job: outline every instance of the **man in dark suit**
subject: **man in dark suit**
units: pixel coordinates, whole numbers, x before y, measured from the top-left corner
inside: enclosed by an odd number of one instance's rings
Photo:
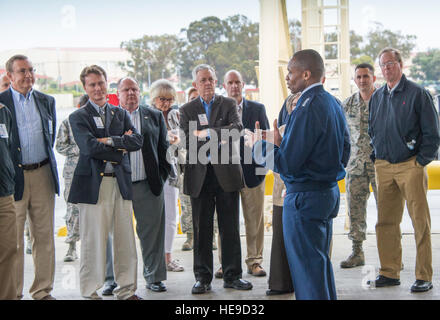
[[[32,252],[35,269],[35,279],[29,290],[33,299],[55,299],[51,296],[55,272],[54,213],[55,193],[59,195],[59,183],[55,156],[53,150],[56,125],[56,111],[54,98],[33,89],[35,79],[33,65],[27,57],[22,55],[15,55],[6,62],[7,75],[11,81],[11,87],[0,94],[0,102],[7,106],[12,116],[12,138],[11,155],[15,170],[15,192],[14,196],[16,203],[18,245],[17,268],[17,298],[22,299],[24,272],[24,226],[27,214],[32,238]]]
[[[253,285],[249,282],[241,279],[242,274],[241,261],[241,248],[239,230],[239,191],[243,186],[243,177],[239,159],[238,147],[234,144],[239,141],[241,131],[243,127],[238,114],[235,100],[214,94],[215,86],[217,81],[214,69],[208,65],[199,65],[193,71],[193,85],[197,90],[200,97],[182,106],[180,110],[181,117],[182,141],[188,152],[185,166],[184,181],[184,193],[190,195],[193,212],[194,246],[194,270],[196,282],[192,289],[192,294],[201,294],[210,290],[213,276],[213,265],[212,242],[214,209],[217,209],[222,255],[222,268],[224,272],[224,287],[242,290],[249,290]]]
[[[114,292],[117,299],[140,300],[135,294],[137,286],[137,256],[132,221],[132,201],[131,170],[128,153],[140,149],[143,141],[142,137],[133,126],[128,113],[122,109],[107,103],[106,97],[107,91],[107,77],[105,72],[101,67],[94,65],[83,69],[80,78],[86,92],[89,96],[89,102],[83,107],[71,114],[69,118],[75,140],[80,150],[80,156],[75,171],[69,195],[68,202],[79,204],[81,249],[80,290],[83,297],[91,299],[100,299],[96,291],[105,283],[106,249],[109,232],[113,237],[113,251],[115,279],[118,285]]]
[[[264,208],[265,174],[268,172],[263,167],[258,165],[253,161],[252,154],[252,149],[244,145],[244,137],[240,138],[240,160],[245,182],[245,186],[240,191],[240,195],[246,231],[247,257],[245,262],[248,268],[248,273],[254,276],[265,276],[266,272],[261,266],[263,259],[264,235]],[[262,130],[269,130],[270,126],[266,114],[265,106],[263,104],[245,99],[242,95],[244,84],[241,74],[236,70],[230,70],[225,74],[223,87],[226,89],[228,96],[236,101],[238,113],[245,129],[254,131],[256,122],[258,122]],[[216,272],[216,277],[222,277],[222,271],[221,269]]]
[[[130,152],[131,176],[133,195],[133,206],[136,219],[136,230],[140,241],[143,260],[143,274],[147,284],[147,288],[155,292],[167,291],[162,281],[166,279],[165,251],[164,247],[165,233],[165,213],[163,187],[171,168],[166,158],[167,150],[169,146],[167,139],[167,128],[161,112],[151,108],[139,105],[140,97],[140,89],[136,80],[128,77],[120,80],[118,84],[118,96],[121,107],[129,112],[133,124],[136,129],[144,137],[142,147],[139,151]]]
[[[12,122],[11,114],[6,106],[0,103],[0,199],[0,295],[0,300],[13,300],[17,299],[16,261],[17,253],[17,240],[16,213],[13,194],[15,190],[14,176],[15,174],[14,165],[11,158],[10,148],[12,140],[11,134]]]

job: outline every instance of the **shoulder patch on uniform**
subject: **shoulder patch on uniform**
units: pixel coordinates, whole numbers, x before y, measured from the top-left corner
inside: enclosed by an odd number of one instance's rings
[[[311,99],[309,96],[307,99],[306,97],[306,99],[302,104],[302,105],[300,106],[305,107]]]

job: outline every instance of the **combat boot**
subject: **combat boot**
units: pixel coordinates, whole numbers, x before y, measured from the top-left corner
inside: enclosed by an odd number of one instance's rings
[[[362,247],[362,241],[353,241],[353,251],[351,255],[345,260],[340,263],[340,267],[343,268],[352,268],[358,266],[362,266],[365,264],[365,260],[364,253]]]
[[[69,242],[69,248],[67,252],[65,257],[64,258],[64,262],[71,262],[77,259],[76,248],[76,244],[75,242],[71,242],[70,244]]]
[[[187,232],[187,238],[185,242],[183,243],[182,247],[182,251],[189,251],[193,249],[193,233],[189,232]]]

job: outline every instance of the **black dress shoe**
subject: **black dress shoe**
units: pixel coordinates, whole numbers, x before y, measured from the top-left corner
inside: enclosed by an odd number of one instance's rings
[[[192,294],[201,294],[206,293],[206,292],[211,290],[211,284],[209,283],[204,283],[200,281],[197,281],[194,285],[192,289]]]
[[[428,281],[420,280],[416,280],[414,284],[413,284],[411,288],[411,292],[425,292],[433,288],[432,282]]]
[[[251,290],[253,287],[252,283],[251,283],[248,281],[241,279],[236,279],[236,280],[229,282],[224,281],[224,283],[223,287],[226,288],[232,288],[238,290]]]
[[[104,296],[109,296],[113,295],[113,292],[116,287],[117,286],[110,285],[112,286],[107,286],[103,289],[102,294]]]
[[[380,287],[395,286],[400,285],[400,279],[395,279],[386,277],[382,275],[379,275],[374,282],[375,286],[376,287]],[[372,281],[367,281],[368,286],[369,285],[372,285]]]
[[[285,290],[278,290],[270,289],[266,291],[266,295],[269,296],[276,295],[289,294],[295,292],[292,290],[293,291]]]
[[[146,285],[146,288],[152,291],[157,292],[163,292],[167,290],[165,285],[161,282],[157,282],[153,283],[150,283]]]

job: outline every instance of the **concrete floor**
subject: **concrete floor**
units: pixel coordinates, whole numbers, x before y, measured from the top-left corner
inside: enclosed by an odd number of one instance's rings
[[[440,234],[433,234],[432,239],[433,247],[434,289],[426,293],[412,294],[409,289],[414,281],[415,247],[412,233],[403,235],[402,244],[404,269],[401,273],[401,285],[396,287],[375,289],[366,287],[365,282],[371,278],[374,279],[379,266],[375,235],[369,235],[365,244],[366,266],[352,269],[343,269],[339,268],[339,262],[347,257],[351,249],[351,243],[344,234],[336,234],[334,238],[332,258],[338,298],[342,300],[420,300],[440,299],[440,263],[439,259],[440,247]],[[247,274],[243,262],[243,278],[252,282],[255,287],[250,291],[239,291],[228,289],[224,289],[222,280],[214,279],[212,283],[212,292],[202,295],[191,295],[191,289],[195,281],[192,269],[192,251],[180,251],[181,246],[185,239],[183,236],[177,236],[174,245],[173,258],[179,259],[185,268],[184,272],[175,273],[169,272],[166,282],[167,292],[155,293],[145,288],[145,283],[141,271],[141,256],[138,242],[138,287],[137,294],[148,300],[291,300],[295,298],[293,294],[269,297],[265,295],[268,277],[253,277]],[[82,298],[79,293],[79,260],[67,263],[62,261],[67,248],[62,238],[56,237],[56,273],[53,294],[57,299],[70,300],[81,300]],[[26,255],[25,264],[25,286],[24,299],[31,299],[28,291],[33,279],[33,263],[30,255]],[[266,234],[265,239],[265,246],[263,267],[269,272],[269,263],[271,240],[271,234]],[[217,250],[214,252],[215,269],[218,265]],[[245,237],[242,237],[242,248],[245,248]],[[103,297],[110,300],[113,298]]]
[[[432,229],[432,243],[434,276],[433,280],[434,288],[426,293],[410,294],[410,287],[414,281],[415,247],[412,225],[406,210],[403,216],[401,227],[403,235],[402,241],[404,269],[401,273],[401,285],[396,287],[375,289],[366,287],[365,282],[370,279],[374,279],[379,268],[379,264],[374,227],[377,215],[373,196],[368,200],[367,223],[367,240],[364,244],[367,266],[350,269],[341,269],[339,265],[340,261],[345,259],[351,252],[351,242],[347,237],[345,206],[345,198],[342,194],[339,216],[334,219],[334,232],[332,257],[338,298],[344,300],[425,300],[440,299],[440,190],[428,190],[428,199],[431,211]],[[145,288],[145,282],[142,276],[142,269],[140,247],[137,242],[138,256],[138,289],[137,294],[148,300],[250,300],[294,300],[294,294],[269,297],[265,295],[268,277],[253,277],[247,274],[244,262],[246,243],[245,237],[241,236],[243,257],[243,278],[252,282],[254,286],[253,290],[244,292],[223,288],[222,280],[214,279],[211,292],[203,295],[191,295],[191,289],[195,281],[192,270],[193,252],[189,251],[184,252],[180,250],[181,246],[185,239],[183,235],[177,235],[174,244],[173,258],[179,259],[185,268],[185,272],[175,273],[169,272],[165,283],[168,289],[165,293],[155,293]],[[79,293],[79,261],[67,263],[63,262],[67,247],[63,237],[56,237],[56,273],[53,294],[57,299],[73,300],[82,299]],[[31,255],[26,255],[25,266],[24,299],[31,299],[28,291],[33,279],[33,264]],[[65,203],[62,197],[56,197],[55,216],[55,230],[64,225]],[[266,232],[263,268],[269,271],[269,263],[272,234],[270,229]],[[61,186],[63,187],[62,170],[64,163],[64,157],[56,153]],[[59,109],[57,112],[58,124],[74,109]],[[217,252],[215,250],[215,269],[219,266]],[[241,216],[241,234],[244,235],[244,224]],[[267,201],[266,206],[267,210],[271,208],[271,204]]]

